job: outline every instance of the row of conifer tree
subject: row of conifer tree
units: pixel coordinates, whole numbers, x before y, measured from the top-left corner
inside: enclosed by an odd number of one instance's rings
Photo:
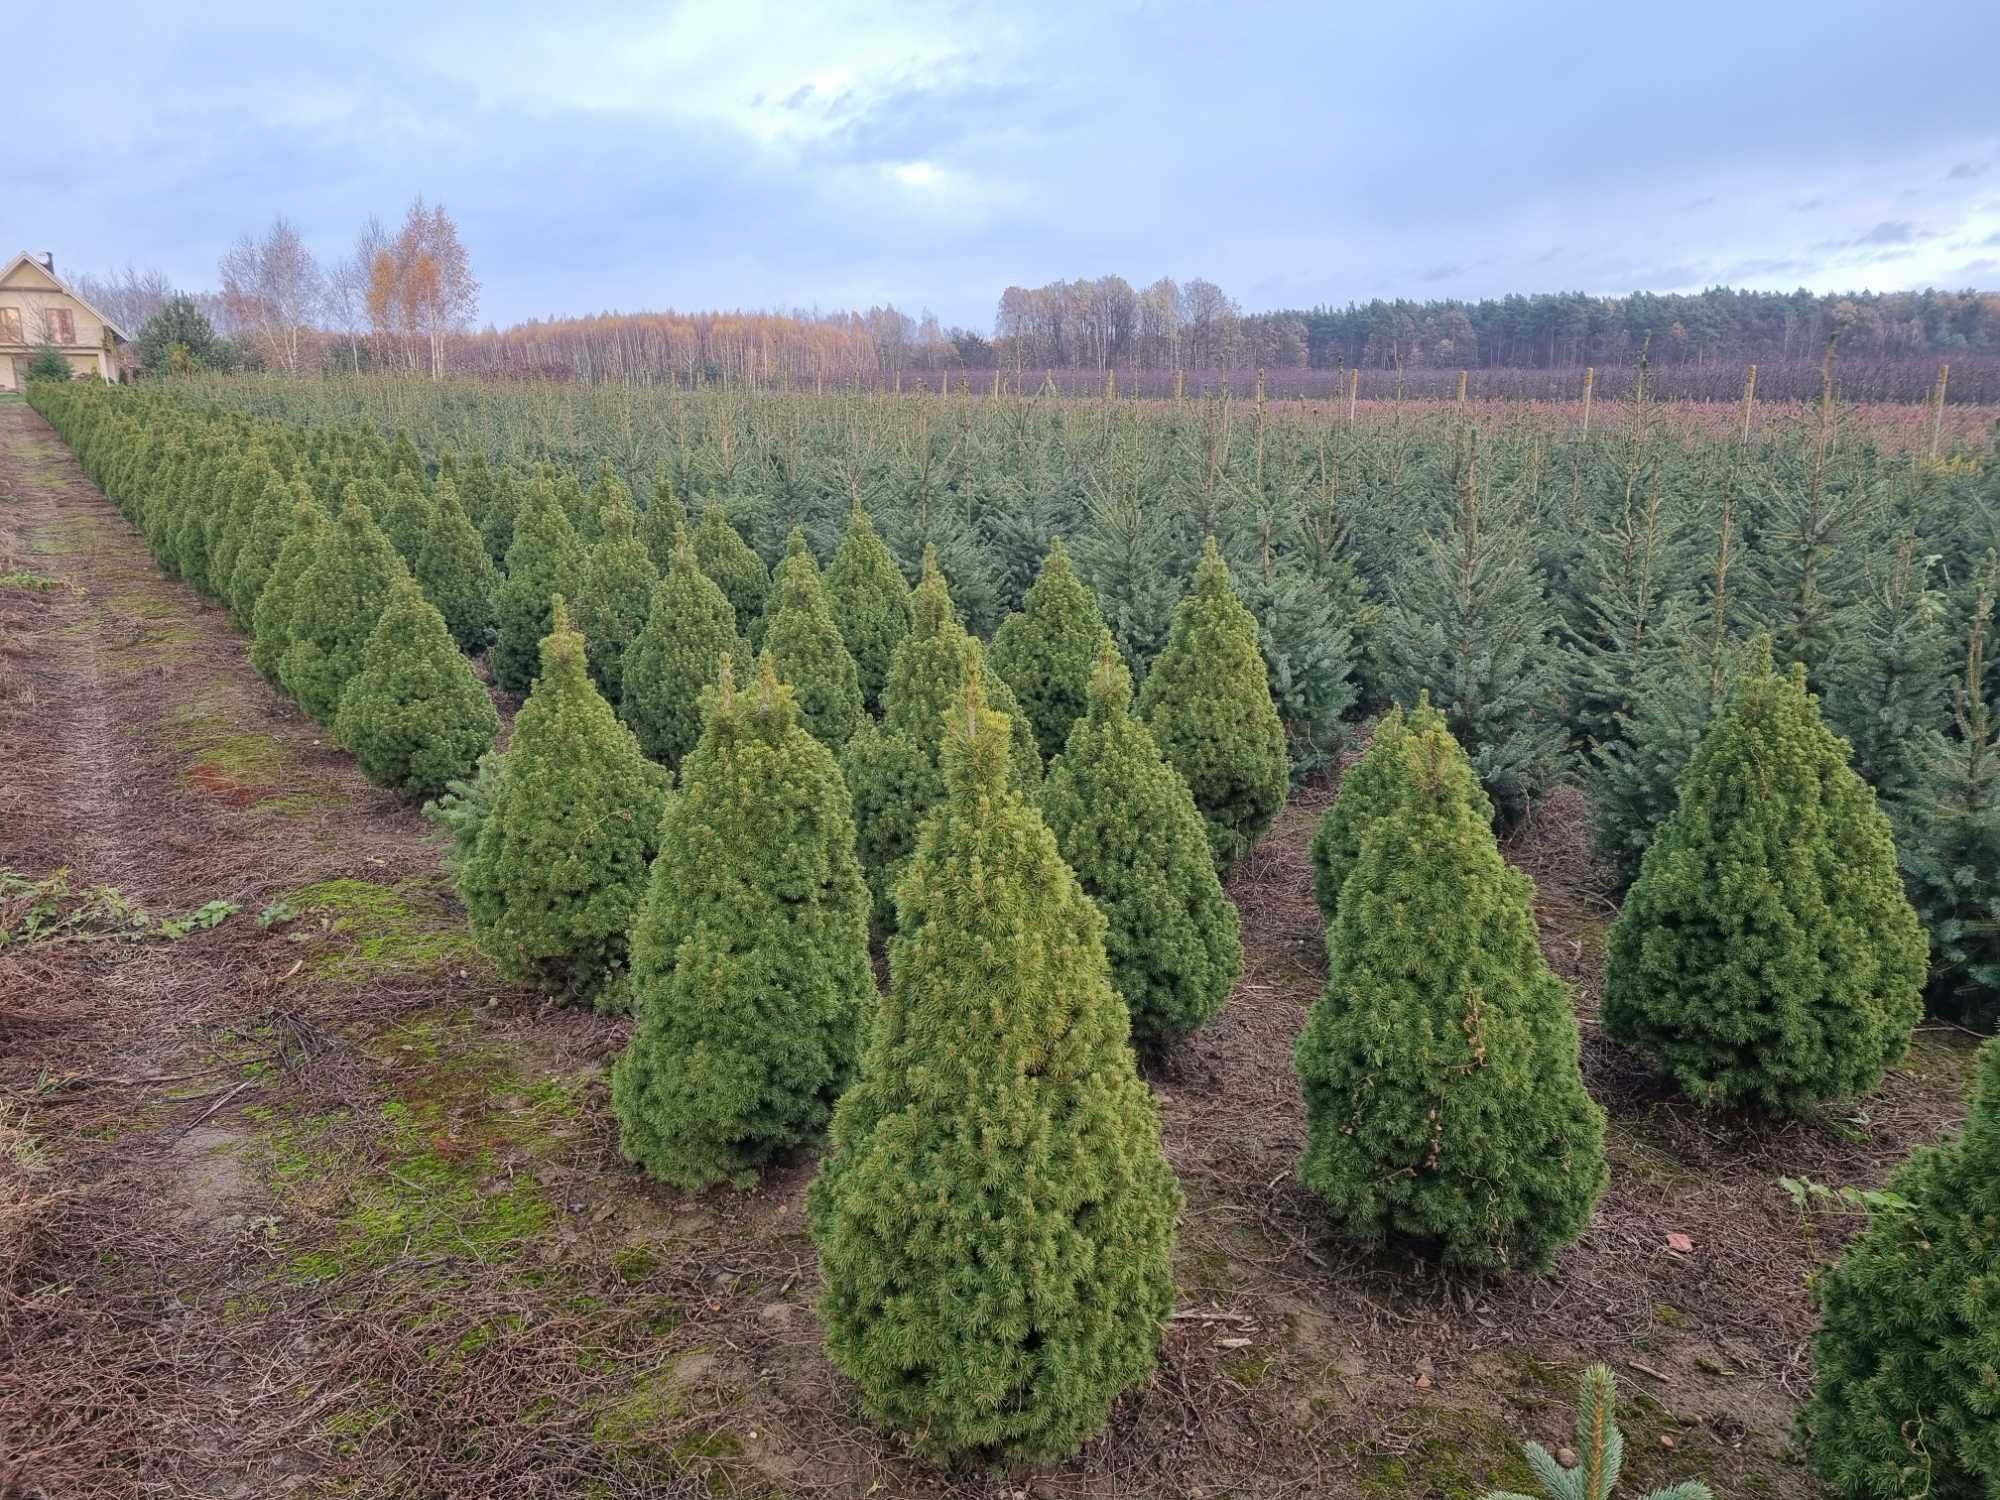
[[[1242,964],[1236,917],[1220,883],[1283,802],[1287,753],[1250,618],[1212,546],[1133,712],[1130,676],[1060,545],[986,652],[961,626],[934,561],[912,592],[858,505],[826,578],[798,536],[772,579],[714,508],[692,538],[677,508],[663,575],[614,479],[587,549],[546,475],[517,510],[505,581],[482,592],[538,633],[529,691],[505,754],[488,754],[499,720],[445,611],[484,561],[449,475],[429,486],[407,466],[377,492],[349,479],[330,518],[307,475],[234,473],[200,504],[206,432],[148,466],[102,438],[87,397],[42,402],[169,569],[228,604],[253,629],[252,661],[354,751],[372,778],[414,794],[439,790],[474,936],[502,967],[631,1008],[638,1024],[611,1077],[624,1153],[678,1187],[749,1181],[771,1156],[830,1133],[833,1147],[811,1197],[829,1351],[860,1383],[871,1411],[931,1449],[1037,1457],[1072,1451],[1150,1369],[1170,1294],[1176,1190],[1129,1043],[1182,1035],[1221,1007]],[[1602,1113],[1583,1086],[1572,998],[1539,953],[1529,884],[1500,857],[1493,801],[1440,711],[1423,702],[1383,720],[1314,840],[1315,890],[1328,921],[1329,982],[1296,1047],[1310,1136],[1299,1172],[1344,1232],[1370,1243],[1407,1236],[1462,1264],[1543,1269],[1586,1228],[1606,1181]],[[1927,943],[1899,882],[1888,823],[1796,672],[1765,662],[1741,673],[1698,745],[1612,933],[1603,1020],[1700,1103],[1793,1113],[1874,1088],[1921,1016]],[[1994,1272],[1996,1221],[1967,1219],[1932,1186],[1995,1160],[1990,1075],[1965,1137],[1908,1168],[1910,1213],[1943,1216],[1927,1240],[1880,1221],[1832,1278],[1810,1437],[1823,1471],[1857,1494],[1884,1480],[1882,1432],[1923,1401],[1930,1477],[1981,1474],[1981,1326],[1959,1338],[1953,1288]],[[1884,1254],[1929,1289],[1934,1316],[1884,1356],[1868,1299],[1885,1296]],[[878,997],[868,955],[870,925],[889,935],[889,994]],[[1959,1386],[1910,1372],[1956,1358],[1969,1377]],[[399,493],[433,508],[398,517]]]

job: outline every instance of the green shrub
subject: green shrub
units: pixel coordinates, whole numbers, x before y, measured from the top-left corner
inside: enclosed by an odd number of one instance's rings
[[[1385,805],[1362,829],[1359,854],[1341,887],[1328,943],[1329,980],[1297,1043],[1294,1057],[1306,1101],[1308,1144],[1299,1167],[1301,1182],[1323,1198],[1342,1233],[1371,1244],[1398,1233],[1421,1240],[1448,1262],[1496,1268],[1547,1270],[1559,1249],[1583,1233],[1608,1177],[1602,1151],[1604,1118],[1581,1081],[1577,1028],[1567,987],[1548,970],[1539,948],[1529,881],[1502,861],[1473,767],[1435,714],[1413,720],[1387,749],[1402,763],[1376,781]]]
[[[559,595],[552,603],[553,628],[542,644],[540,675],[518,715],[474,852],[458,873],[475,940],[504,972],[584,995],[617,980],[626,965],[627,935],[643,896],[668,792],[666,774],[647,759],[588,679],[583,640]]]
[[[74,373],[66,357],[52,346],[44,344],[30,357],[24,373],[24,379],[28,381],[70,381]]]
[[[1827,1099],[1866,1094],[1904,1053],[1923,1006],[1925,940],[1899,880],[1889,826],[1870,789],[1848,768],[1846,744],[1825,728],[1800,668],[1783,677],[1772,671],[1767,650],[1759,666],[1738,680],[1725,707],[1712,722],[1680,783],[1679,805],[1652,841],[1610,936],[1602,1019],[1611,1037],[1654,1057],[1688,1098],[1716,1108],[1752,1104],[1776,1113],[1800,1113]]]
[[[1208,828],[1212,854],[1219,871],[1225,872],[1254,846],[1283,803],[1289,784],[1289,763],[1284,731],[1272,701],[1255,622],[1231,589],[1227,569],[1211,536],[1192,591],[1176,608],[1169,640],[1145,681],[1139,701],[1141,714],[1164,755],[1186,780]]]
[[[1243,964],[1238,916],[1217,878],[1204,826],[1184,780],[1164,759],[1145,725],[1130,714],[1131,682],[1107,631],[1099,626],[1100,654],[1092,674],[1086,712],[1072,727],[1065,747],[1050,768],[1039,805],[1065,860],[1106,918],[1105,946],[1114,988],[1127,1005],[1135,1039],[1152,1043],[1184,1035],[1214,1015],[1226,1000]]]
[[[336,737],[351,751],[370,780],[415,799],[437,796],[450,782],[469,776],[478,761],[491,747],[501,725],[491,700],[452,640],[442,615],[424,596],[414,579],[401,577],[364,650],[361,666],[344,688],[334,726]]]
[[[1829,1493],[1847,1500],[1907,1497],[1934,1500],[1990,1500],[2000,1493],[2000,1040],[1981,1047],[1969,1116],[1960,1137],[1918,1151],[1890,1181],[1891,1199],[1871,1211],[1869,1225],[1818,1283],[1823,1318],[1812,1345],[1817,1374],[1816,1393],[1801,1415],[1800,1432],[1815,1472]]]
[[[779,682],[767,653],[750,688],[737,693],[729,668],[713,691],[702,737],[681,768],[680,787],[665,816],[645,905],[633,933],[632,1006],[638,1022],[631,1044],[612,1069],[611,1090],[623,1154],[656,1178],[690,1191],[725,1179],[747,1186],[756,1168],[780,1151],[820,1135],[848,1079],[877,1003],[867,935],[868,897],[855,854],[849,799],[830,750],[802,728],[791,690]]]
[[[900,890],[901,934],[890,943],[890,988],[857,1079],[835,1110],[832,1149],[808,1200],[825,1290],[819,1307],[830,1357],[860,1385],[865,1410],[928,1454],[979,1453],[1010,1461],[1062,1458],[1102,1427],[1115,1399],[1150,1374],[1174,1293],[1171,1256],[1179,1193],[1162,1153],[1155,1105],[1133,1066],[1125,1009],[1112,989],[1101,944],[1104,924],[1010,774],[1008,719],[985,708],[979,674],[970,676],[944,754],[948,794],[924,829],[920,849]]]

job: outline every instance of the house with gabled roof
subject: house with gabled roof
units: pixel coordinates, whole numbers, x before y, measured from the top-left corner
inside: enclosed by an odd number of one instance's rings
[[[130,336],[57,276],[52,255],[35,256],[23,251],[0,271],[0,391],[21,389],[29,362],[46,346],[66,357],[74,373],[114,381],[121,377],[121,348],[130,343]]]

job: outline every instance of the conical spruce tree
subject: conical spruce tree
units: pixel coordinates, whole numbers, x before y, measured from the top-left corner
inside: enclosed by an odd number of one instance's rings
[[[251,533],[264,487],[275,472],[269,465],[260,444],[245,452],[232,467],[222,513],[216,518],[209,537],[209,571],[213,595],[225,605],[231,605],[234,567],[242,545]]]
[[[299,586],[331,528],[317,502],[300,493],[292,503],[290,529],[280,545],[263,588],[259,592],[253,612],[254,639],[249,655],[252,664],[273,687],[283,688],[282,666],[290,644],[291,620],[297,604]]]
[[[1688,1098],[1715,1107],[1753,1105],[1781,1115],[1804,1112],[1823,1100],[1866,1094],[1904,1053],[1923,1006],[1926,942],[1900,882],[1889,826],[1870,789],[1849,769],[1846,744],[1824,726],[1800,668],[1784,676],[1772,671],[1766,644],[1760,664],[1739,678],[1723,710],[1710,725],[1680,782],[1678,807],[1654,837],[1610,936],[1602,1015],[1610,1036],[1654,1057]]]
[[[694,747],[701,733],[701,694],[717,682],[724,659],[749,662],[748,652],[736,630],[735,615],[722,591],[701,572],[684,530],[666,575],[653,589],[646,621],[628,649],[621,674],[622,698],[619,711],[649,758],[672,770]]]
[[[1548,968],[1538,946],[1529,881],[1502,861],[1473,768],[1437,715],[1408,724],[1384,749],[1401,759],[1402,790],[1362,831],[1359,854],[1341,889],[1328,944],[1329,981],[1295,1047],[1295,1061],[1306,1103],[1308,1143],[1299,1168],[1301,1182],[1323,1198],[1342,1233],[1370,1244],[1400,1233],[1428,1243],[1447,1263],[1541,1271],[1585,1229],[1608,1177],[1602,1150],[1604,1118],[1581,1081],[1577,1029],[1567,988]]]
[[[1170,639],[1146,678],[1139,700],[1140,712],[1164,755],[1187,781],[1208,828],[1212,855],[1222,873],[1252,848],[1282,805],[1289,785],[1289,762],[1284,732],[1272,701],[1254,620],[1232,592],[1226,567],[1211,535],[1191,593],[1176,606]]]
[[[511,466],[503,464],[491,472],[484,514],[479,523],[482,540],[490,560],[498,567],[503,567],[512,545],[522,498],[522,487]]]
[[[268,473],[244,538],[236,550],[226,593],[233,620],[241,631],[254,632],[255,609],[285,541],[292,531],[294,503],[302,499],[312,504],[310,487],[288,483],[273,471]]]
[[[760,644],[763,624],[763,613],[770,588],[770,577],[763,563],[730,522],[722,505],[711,500],[704,508],[701,520],[693,535],[693,547],[702,572],[722,590],[735,611],[737,630],[754,649]]]
[[[1402,746],[1406,725],[1401,707],[1393,705],[1377,724],[1366,752],[1341,776],[1336,799],[1324,814],[1310,847],[1316,903],[1329,930],[1336,916],[1340,888],[1359,860],[1363,838],[1376,819],[1398,801],[1407,783],[1407,765]]]
[[[992,669],[1010,686],[1033,728],[1038,748],[1045,761],[1062,752],[1072,726],[1087,711],[1104,622],[1092,591],[1075,575],[1062,542],[1054,539],[1035,583],[1027,590],[1021,610],[1004,618],[993,638],[989,659]]]
[[[1090,682],[1086,713],[1072,726],[1066,745],[1049,769],[1039,806],[1067,863],[1106,918],[1105,946],[1114,987],[1128,1007],[1134,1039],[1151,1044],[1185,1035],[1219,1011],[1244,963],[1237,914],[1217,878],[1203,823],[1184,780],[1164,759],[1144,724],[1130,714],[1131,683],[1107,630],[1099,626],[1100,651]]]
[[[857,831],[857,851],[871,895],[871,930],[885,937],[895,926],[894,888],[915,846],[923,817],[943,795],[942,775],[926,753],[908,734],[886,728],[866,717],[839,753],[840,768],[850,789]]]
[[[638,540],[628,492],[621,483],[609,492],[601,518],[602,534],[589,553],[577,605],[577,619],[588,643],[593,678],[614,708],[621,703],[624,662],[628,648],[646,623],[653,592],[661,579],[643,543]]]
[[[549,478],[559,504],[570,520],[586,550],[601,536],[601,519],[598,509],[598,496],[595,490],[586,490],[574,473],[566,469],[558,471],[544,465],[544,472]]]
[[[451,638],[442,615],[424,596],[416,581],[406,575],[396,581],[394,591],[364,649],[361,666],[344,688],[334,723],[335,736],[354,755],[367,778],[415,800],[441,795],[450,782],[470,776],[480,757],[491,748],[501,725],[490,698]]]
[[[436,513],[417,548],[412,568],[427,597],[443,617],[453,640],[461,651],[474,652],[486,646],[494,623],[499,578],[468,515],[461,507],[453,480],[440,478],[436,487]]]
[[[1014,1461],[1067,1456],[1103,1425],[1117,1396],[1148,1377],[1173,1298],[1171,1251],[1180,1195],[1161,1150],[1156,1108],[1133,1063],[1125,1009],[1112,989],[1102,947],[1103,922],[1009,772],[1008,719],[987,709],[977,673],[952,711],[945,762],[948,795],[924,828],[920,850],[900,890],[901,934],[889,944],[890,988],[855,1082],[836,1107],[831,1153],[811,1191],[808,1208],[826,1290],[819,1305],[830,1357],[860,1385],[865,1409],[929,1455],[973,1453]]]
[[[1895,807],[1918,792],[1938,727],[1947,720],[1953,651],[1945,627],[1947,602],[1943,592],[1928,586],[1925,561],[1916,555],[1916,537],[1903,537],[1867,596],[1849,611],[1849,639],[1830,669],[1824,708],[1829,725],[1850,743],[1853,768],[1888,807]]]
[[[633,931],[632,1007],[638,1023],[630,1045],[611,1070],[611,1093],[624,1155],[659,1180],[693,1191],[727,1179],[742,1187],[773,1154],[821,1135],[851,1073],[878,1000],[867,945],[867,892],[856,857],[847,793],[831,751],[802,728],[790,688],[780,683],[767,653],[750,688],[738,693],[728,667],[711,693],[702,739],[682,766],[679,791],[667,808],[645,906]]]
[[[436,519],[436,506],[424,483],[410,469],[399,469],[390,483],[381,504],[372,507],[379,525],[397,551],[413,569],[419,552]]]
[[[837,752],[860,726],[865,714],[854,663],[826,605],[816,564],[804,547],[803,533],[794,527],[789,544],[795,548],[777,568],[764,644],[781,680],[794,688],[801,720],[812,735]]]
[[[910,585],[876,531],[867,512],[856,499],[850,514],[846,531],[824,578],[829,607],[855,664],[867,712],[879,716],[894,649],[910,631],[913,618]]]
[[[552,621],[551,601],[557,594],[573,599],[582,585],[588,554],[547,478],[537,478],[515,517],[514,537],[496,602],[497,638],[489,656],[496,681],[507,691],[522,692],[529,686]]]
[[[283,684],[302,710],[319,723],[331,725],[348,680],[360,669],[363,651],[400,578],[408,575],[403,562],[350,488],[340,516],[299,583],[281,673]]]
[[[459,869],[459,887],[476,941],[504,972],[587,995],[616,980],[627,965],[627,935],[643,898],[669,790],[667,774],[648,761],[589,680],[583,640],[559,595],[552,603],[552,628],[542,645],[540,674],[519,715],[472,855]]]
[[[671,565],[677,544],[677,533],[691,525],[685,508],[676,497],[671,478],[663,466],[657,477],[651,501],[638,521],[637,534],[646,547],[659,574],[664,577]]]
[[[1869,1225],[1817,1284],[1823,1317],[1813,1343],[1817,1390],[1801,1416],[1800,1433],[1814,1470],[1827,1492],[1844,1500],[1927,1497],[1931,1500],[1991,1500],[2000,1494],[2000,1040],[1980,1048],[1969,1117],[1959,1138],[1918,1150],[1890,1182],[1890,1198],[1871,1210]]]

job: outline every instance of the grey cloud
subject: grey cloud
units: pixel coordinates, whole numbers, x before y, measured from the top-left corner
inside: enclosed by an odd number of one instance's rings
[[[1975,162],[1962,162],[1953,166],[1946,175],[1949,180],[1963,180],[1975,178],[1984,174],[1991,165],[1988,161],[1983,160]]]

